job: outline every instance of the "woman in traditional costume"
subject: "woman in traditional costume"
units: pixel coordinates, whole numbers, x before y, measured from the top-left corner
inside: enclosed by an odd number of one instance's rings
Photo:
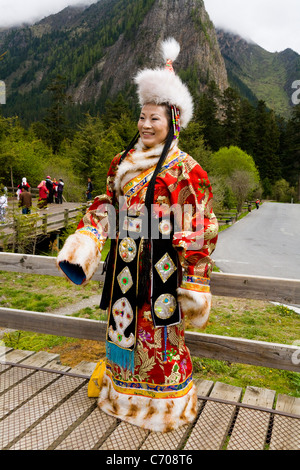
[[[211,303],[210,276],[213,264],[211,256],[217,240],[218,226],[212,207],[212,190],[206,173],[192,157],[178,148],[180,127],[186,127],[193,115],[193,101],[187,88],[174,72],[172,64],[179,52],[179,44],[172,38],[162,42],[162,52],[166,64],[164,68],[142,70],[135,77],[141,109],[137,135],[125,151],[114,157],[108,172],[106,194],[96,197],[74,233],[66,241],[57,259],[58,265],[69,279],[78,284],[84,284],[92,278],[101,260],[101,251],[107,238],[111,237],[111,250],[105,262],[106,276],[100,306],[108,312],[105,360],[99,362],[89,382],[89,396],[98,396],[98,407],[108,414],[152,431],[168,432],[193,421],[197,414],[197,396],[192,377],[192,361],[184,337],[184,317],[188,318],[192,325],[203,329],[208,321]]]

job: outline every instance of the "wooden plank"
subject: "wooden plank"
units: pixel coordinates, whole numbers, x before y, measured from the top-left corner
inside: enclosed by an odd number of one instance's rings
[[[246,339],[192,332],[186,331],[185,333],[186,343],[190,350],[191,356],[202,357],[206,357],[219,360],[228,361],[234,363],[248,364],[272,368],[288,370],[298,372],[300,371],[300,365],[293,360],[293,355],[299,351],[299,346],[282,344],[251,340]]]
[[[35,354],[34,353],[33,351],[29,351],[21,350],[23,351],[15,350],[11,349],[13,348],[8,348],[4,347],[3,350],[3,354],[0,358],[0,374],[7,370],[11,368],[11,366],[6,364],[7,361],[11,362],[18,363],[25,359],[31,355]],[[6,383],[3,376],[2,378],[1,376],[0,389],[0,393],[5,389],[6,385]]]
[[[1,361],[4,365],[7,362],[20,363],[29,357],[35,354],[35,352],[33,351],[21,350],[17,350],[9,348],[5,355],[1,357]]]
[[[242,275],[213,272],[211,276],[211,289],[213,295],[258,299],[268,301],[272,301],[294,305],[300,304],[300,280],[246,275]],[[62,272],[56,267],[56,258],[52,257],[12,253],[0,252],[0,270],[44,275],[63,276]],[[93,277],[93,280],[100,281],[104,281],[104,275],[102,275],[103,262],[101,262],[98,269]]]
[[[243,298],[247,298],[279,302],[285,304],[296,305],[300,304],[300,280],[258,276],[248,275],[240,275],[234,274],[213,272],[211,276],[211,290],[213,295],[225,296]]]
[[[0,252],[0,270],[11,272],[16,272],[32,274],[45,275],[49,275],[63,277],[62,271],[57,268],[56,263],[56,257],[41,256],[22,254],[16,253],[12,253]]]
[[[25,331],[33,331],[38,333],[42,333],[76,338],[89,339],[100,341],[104,341],[106,337],[106,322],[99,321],[80,318],[76,318],[63,315],[57,315],[49,313],[43,313],[23,310],[9,309],[0,307],[0,324],[5,327],[9,327],[15,329]]]
[[[55,448],[57,444],[63,439],[63,437],[74,424],[83,416],[85,416],[91,412],[95,407],[95,399],[88,398],[87,393],[87,384],[81,388],[69,398],[62,402],[59,407],[53,409],[50,414],[44,415],[42,419],[19,440],[15,444],[10,447],[10,450],[49,450]],[[59,387],[59,380],[56,384],[56,387]]]
[[[116,428],[108,437],[101,446],[98,450],[138,450],[142,444],[149,434],[149,431],[141,428],[137,426],[132,425],[124,421],[122,421]]]
[[[299,418],[291,418],[274,414],[274,419],[271,439],[270,444],[270,450],[300,450],[300,398],[279,394],[277,399],[276,410],[299,416]]]
[[[181,448],[187,438],[188,433],[192,425],[184,425],[177,429],[177,430],[166,433],[156,432],[151,432],[143,444],[140,450],[176,450]],[[195,385],[197,389],[197,396],[208,396],[214,384],[213,381],[203,380],[199,379],[195,381]],[[199,400],[199,406],[200,408],[204,400]]]
[[[17,408],[6,417],[0,421],[0,449],[4,449],[9,448],[16,443],[20,436],[36,426],[40,421],[44,417],[64,401],[69,394],[73,393],[85,383],[85,379],[74,377],[64,376],[57,378],[55,374],[42,372],[40,371],[32,375],[22,383],[23,387],[26,383],[27,388],[34,387],[37,379],[45,381],[46,388],[42,389],[26,402]],[[53,381],[47,387],[47,378]]]
[[[9,365],[5,365],[6,361],[13,362],[16,364],[26,360],[29,357],[35,353],[32,351],[16,350],[12,350],[3,358],[5,362],[1,362],[1,366],[0,371],[2,373],[1,377],[0,386],[0,394],[7,390],[11,386],[17,381],[11,377],[18,372],[17,369]],[[19,369],[21,377],[26,376],[26,373],[22,374],[21,370]],[[1,416],[1,411],[0,414]]]
[[[42,372],[37,372],[32,369],[13,367],[1,375],[1,389],[3,384],[2,394],[0,397],[0,420],[19,407],[40,390],[53,381],[57,379],[56,374],[46,374]],[[57,355],[46,353],[42,351],[26,359],[21,363],[23,364],[36,367],[44,367],[50,363],[54,370],[66,370],[67,368],[56,363]]]
[[[5,344],[1,342],[1,339],[0,341],[0,363],[3,363],[5,360],[5,358],[8,352],[13,348],[7,347],[2,344]]]
[[[183,450],[218,450],[222,448],[226,439],[235,414],[236,406],[219,402],[207,401],[198,419]],[[211,397],[236,402],[240,400],[242,392],[241,388],[228,385],[217,382],[214,387],[210,396]]]
[[[266,444],[271,414],[263,411],[254,410],[241,407],[238,412],[237,418],[226,450],[263,450]],[[276,392],[272,390],[264,389],[250,386],[246,388],[246,391],[243,399],[243,403],[254,406],[258,406],[264,408],[268,408],[272,410],[275,398]]]
[[[287,370],[298,372],[300,371],[300,364],[297,364],[291,357],[298,352],[299,347],[295,345],[288,345],[243,339],[244,338],[238,338],[185,331],[186,343],[190,351],[192,356],[201,357],[206,357],[218,360],[233,362]],[[0,309],[0,325],[24,331],[33,331],[41,333],[100,341],[105,341],[107,326],[106,322],[81,318],[77,318],[61,315],[3,308],[2,306]]]
[[[98,449],[102,443],[114,429],[118,423],[117,419],[106,414],[98,408],[96,408],[61,441],[55,448],[55,450],[89,450]]]

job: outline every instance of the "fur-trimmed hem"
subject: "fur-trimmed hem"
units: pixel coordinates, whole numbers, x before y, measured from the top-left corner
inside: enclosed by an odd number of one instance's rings
[[[197,328],[204,329],[207,325],[209,318],[210,311],[211,307],[211,293],[206,293],[194,291],[186,289],[180,287],[177,289],[178,299],[183,312],[190,321],[192,325]]]
[[[88,236],[79,232],[76,232],[69,236],[66,241],[56,260],[57,265],[64,273],[67,278],[76,284],[84,285],[86,283],[90,280],[96,271],[101,260],[101,254],[95,241]]]
[[[167,432],[172,431],[183,425],[191,423],[196,419],[197,413],[197,396],[195,384],[186,395],[176,398],[152,398],[134,395],[123,394],[114,389],[111,378],[106,374],[103,379],[102,386],[98,401],[98,407],[107,414],[145,429],[157,432]]]

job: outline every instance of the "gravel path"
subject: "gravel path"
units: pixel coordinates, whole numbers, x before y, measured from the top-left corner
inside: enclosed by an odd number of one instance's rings
[[[71,303],[59,309],[54,310],[49,313],[51,313],[59,315],[70,315],[75,313],[87,307],[93,308],[99,306],[101,297],[101,294],[97,294],[88,298],[75,303]]]

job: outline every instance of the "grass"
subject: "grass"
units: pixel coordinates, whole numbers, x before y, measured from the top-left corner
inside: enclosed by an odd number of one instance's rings
[[[206,329],[205,333],[286,344],[292,344],[300,338],[300,328],[299,315],[286,307],[266,302],[249,299],[240,299],[214,296],[209,324]],[[56,277],[25,274],[0,272],[0,305],[18,309],[48,312],[91,296],[96,294],[100,294],[99,283],[92,281],[85,287],[74,286],[62,278]],[[300,374],[286,371],[202,358],[193,358],[194,373],[195,377],[226,383],[244,388],[249,385],[271,389],[281,393],[300,397]],[[32,333],[15,331],[4,335],[2,339],[6,346],[21,349],[37,351],[43,350],[58,353],[62,363],[73,367],[82,360],[95,362],[105,354],[104,345],[94,341],[83,340]],[[105,320],[104,313],[97,308],[87,307],[73,314],[74,316],[99,320]],[[186,328],[190,328],[187,321]]]
[[[300,328],[299,315],[285,306],[273,304],[266,302],[244,299],[235,299],[216,296],[213,300],[214,304],[211,311],[210,320],[205,333],[227,336],[284,344],[292,344],[300,338]],[[219,381],[244,388],[249,385],[275,390],[279,393],[300,397],[300,374],[288,371],[267,368],[236,363],[232,363],[203,358],[193,358],[194,374],[197,377],[215,381]]]
[[[99,282],[92,281],[85,287],[73,285],[63,278],[59,277],[54,277],[46,275],[37,275],[13,273],[0,271],[0,307],[6,307],[16,309],[37,311],[42,312],[46,312],[63,307],[70,302],[76,302],[99,292]]]

